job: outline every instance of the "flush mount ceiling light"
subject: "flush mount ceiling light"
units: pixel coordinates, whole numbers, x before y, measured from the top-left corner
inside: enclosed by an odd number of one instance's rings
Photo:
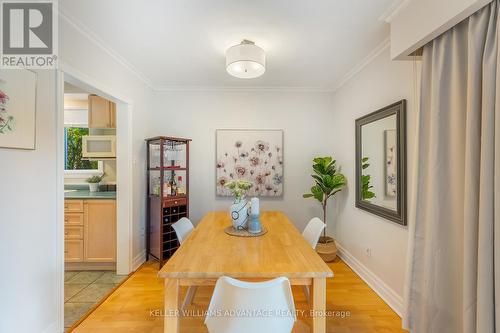
[[[247,40],[243,40],[240,44],[233,46],[226,51],[226,69],[229,74],[238,78],[246,78],[244,79],[256,78],[264,74],[265,70],[266,55],[263,49],[257,46],[254,42]]]

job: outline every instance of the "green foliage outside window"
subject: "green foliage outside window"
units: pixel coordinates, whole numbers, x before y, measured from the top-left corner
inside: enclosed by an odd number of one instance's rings
[[[82,137],[89,134],[89,128],[66,127],[67,134],[66,147],[67,151],[66,162],[66,170],[79,170],[98,169],[98,162],[94,161],[82,160]]]

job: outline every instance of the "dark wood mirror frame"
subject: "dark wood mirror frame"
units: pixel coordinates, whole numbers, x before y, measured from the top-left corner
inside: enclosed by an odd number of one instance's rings
[[[406,186],[407,182],[406,157],[406,100],[402,100],[398,102],[376,111],[360,118],[356,119],[355,123],[356,129],[356,197],[355,206],[359,208],[397,223],[404,226],[407,226],[407,190]],[[365,200],[361,200],[361,184],[360,180],[362,172],[362,126],[387,117],[392,115],[396,115],[397,130],[396,128],[397,146],[397,211],[373,204]]]

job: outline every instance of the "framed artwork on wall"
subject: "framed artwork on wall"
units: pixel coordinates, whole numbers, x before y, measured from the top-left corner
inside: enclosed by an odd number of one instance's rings
[[[35,72],[24,69],[0,69],[0,148],[26,149],[35,150],[36,134],[36,97],[37,75]]]
[[[391,129],[391,130],[384,130],[385,168],[385,195],[389,197],[396,197],[397,193],[397,169],[396,171],[397,163],[397,136],[396,130]]]
[[[284,171],[283,130],[263,130],[241,129],[237,130],[227,129],[221,129],[216,131],[216,192],[218,196],[233,196],[224,186],[228,181],[235,180],[245,180],[250,182],[254,185],[247,193],[248,196],[270,197],[281,197],[283,194]]]

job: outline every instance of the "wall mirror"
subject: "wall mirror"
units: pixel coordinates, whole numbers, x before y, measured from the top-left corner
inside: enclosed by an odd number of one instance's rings
[[[356,207],[388,219],[402,225],[407,225],[406,213],[406,99],[396,103],[362,117],[356,120]]]

